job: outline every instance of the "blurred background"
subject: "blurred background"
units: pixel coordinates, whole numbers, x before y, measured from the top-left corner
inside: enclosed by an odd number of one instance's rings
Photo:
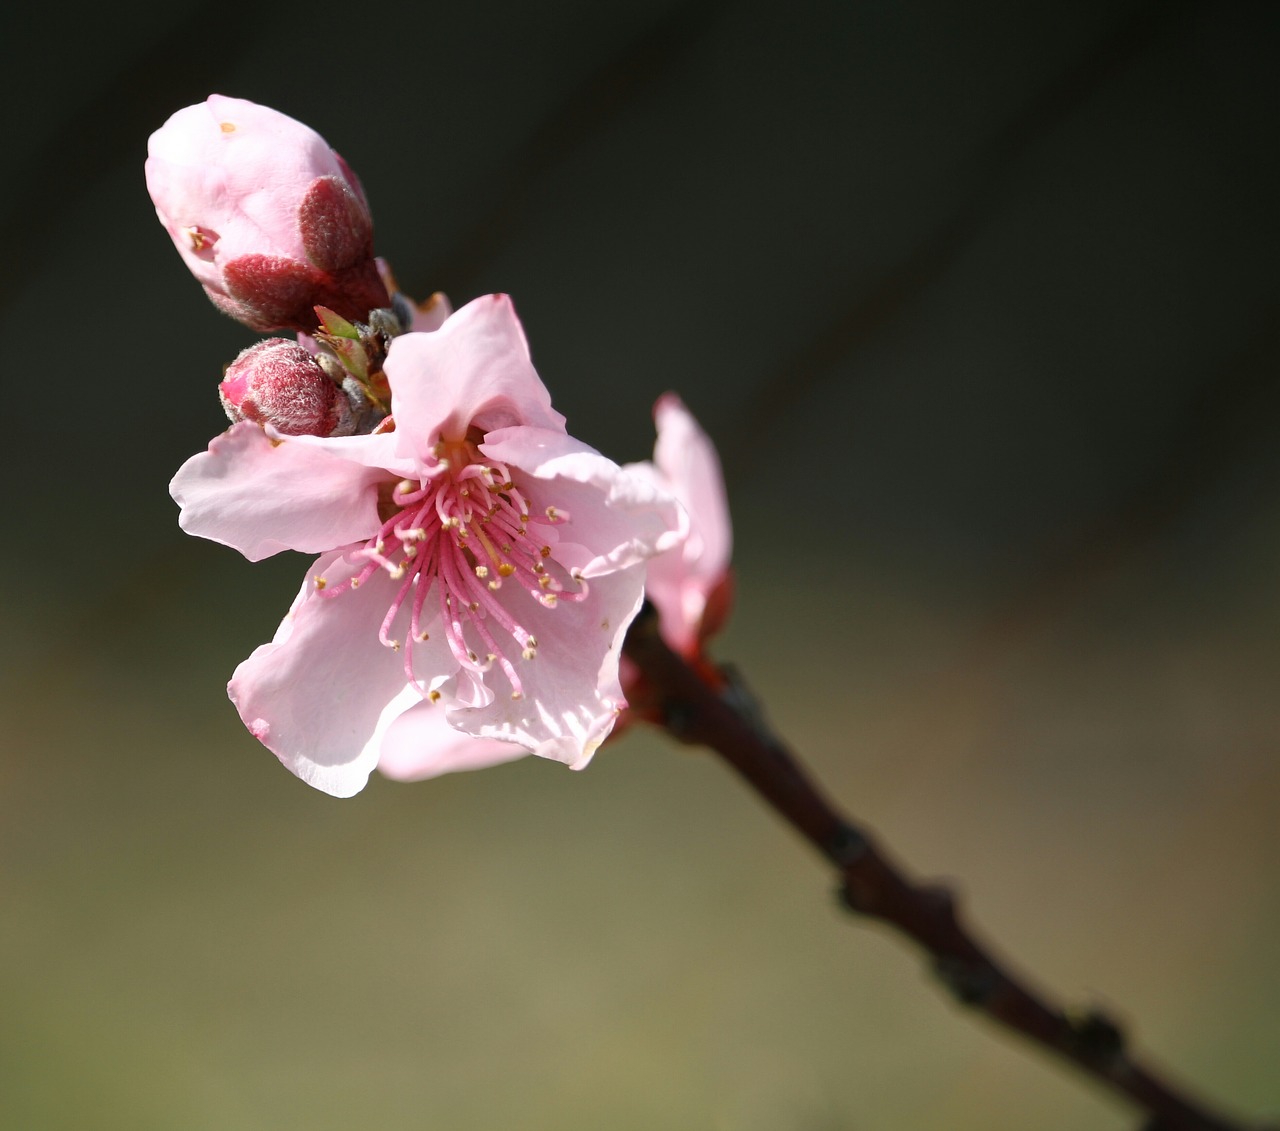
[[[256,565],[178,532],[168,477],[225,425],[213,391],[222,366],[254,337],[210,307],[156,222],[141,177],[147,136],[175,110],[214,91],[267,103],[316,127],[358,170],[373,204],[379,247],[410,294],[513,294],[539,368],[574,432],[621,461],[648,455],[655,396],[676,388],[722,447],[733,506],[741,602],[717,653],[742,665],[781,730],[843,801],[921,875],[957,878],[975,922],[1057,994],[1114,1009],[1158,1064],[1243,1114],[1280,1110],[1280,695],[1280,328],[1277,280],[1280,5],[1239,3],[639,0],[376,7],[174,2],[153,8],[34,6],[9,20],[1,304],[13,428],[5,441],[0,788],[0,1127],[188,1131],[393,1128],[774,1131],[1135,1128],[1135,1116],[949,1005],[907,947],[838,913],[820,864],[713,759],[639,732],[607,747],[584,774],[533,761],[410,787],[379,780],[340,803],[297,782],[244,732],[222,689],[235,664],[274,632],[306,566],[294,555]]]

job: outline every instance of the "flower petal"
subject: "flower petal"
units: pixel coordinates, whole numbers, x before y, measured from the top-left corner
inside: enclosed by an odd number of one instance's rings
[[[453,312],[448,297],[441,292],[434,292],[428,299],[413,305],[413,320],[410,329],[415,332],[433,332],[439,329]]]
[[[658,435],[653,460],[672,491],[690,515],[692,530],[684,555],[687,562],[703,577],[715,580],[728,569],[732,551],[732,533],[727,496],[720,461],[713,443],[677,395],[669,392],[658,399],[654,412]]]
[[[472,425],[485,431],[522,423],[564,432],[564,418],[551,407],[550,397],[532,365],[523,332],[508,296],[490,295],[473,301],[454,313],[435,332],[403,334],[392,341],[384,367],[391,386],[398,455],[426,458],[443,434],[447,439],[463,439]]]
[[[399,715],[386,730],[379,747],[378,771],[391,779],[401,781],[423,780],[448,773],[486,768],[527,756],[530,751],[516,744],[464,734],[450,725],[443,707],[437,703],[421,702]]]
[[[395,454],[395,437],[393,432],[364,435],[329,437],[306,434],[287,436],[268,426],[267,433],[273,440],[283,440],[331,455],[343,461],[382,471],[381,480],[392,481],[400,477],[414,477],[421,467],[416,460],[401,457]]]
[[[480,447],[482,454],[525,473],[520,485],[535,509],[553,506],[569,515],[569,522],[558,528],[559,540],[553,552],[557,561],[589,578],[634,565],[679,543],[688,531],[682,509],[653,476],[619,466],[587,445],[562,432],[528,427],[513,427],[490,432]]]
[[[179,523],[186,532],[233,547],[253,562],[287,549],[311,553],[323,552],[369,537],[378,530],[377,486],[389,476],[369,453],[370,441],[388,441],[389,437],[353,437],[313,444],[300,437],[272,438],[253,422],[240,422],[212,441],[207,451],[191,458],[180,468],[170,484],[170,492],[182,509]]]
[[[395,584],[379,570],[358,588],[328,596],[318,590],[314,578],[322,576],[335,587],[367,564],[349,548],[318,559],[273,641],[256,649],[236,670],[227,690],[246,726],[289,770],[313,786],[335,796],[349,796],[361,790],[378,760],[378,748],[382,735],[398,715],[422,700],[406,678],[403,655],[381,644],[377,630],[396,592]],[[424,669],[443,670],[447,662],[442,644],[415,645],[415,656]]]
[[[540,641],[536,658],[518,663],[525,694],[518,700],[500,692],[487,707],[467,709],[449,705],[447,719],[458,730],[480,737],[516,743],[536,755],[560,761],[576,769],[584,767],[613,726],[621,709],[625,706],[618,675],[619,659],[625,631],[638,610],[643,596],[643,568],[636,567],[590,581],[587,598],[576,603],[562,601],[554,610],[529,601],[521,609],[521,621]]]
[[[679,546],[651,560],[646,581],[646,593],[659,612],[662,635],[674,649],[687,653],[694,649],[702,633],[708,600],[713,591],[724,585],[730,562],[732,536],[727,499],[718,457],[713,444],[677,396],[668,393],[654,406],[658,437],[655,447],[656,474],[671,490],[689,514],[689,537]]]

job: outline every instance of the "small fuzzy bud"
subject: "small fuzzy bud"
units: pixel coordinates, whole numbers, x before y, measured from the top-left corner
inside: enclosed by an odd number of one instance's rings
[[[150,139],[145,178],[158,215],[188,267],[217,307],[259,332],[290,329],[308,333],[318,326],[313,307],[320,304],[353,321],[366,321],[372,309],[389,306],[390,299],[373,256],[372,220],[361,186],[345,162],[314,130],[278,112],[243,100],[214,95],[204,103],[178,110]]]
[[[219,387],[220,398],[229,418],[234,422],[245,420],[271,425],[283,435],[349,435],[355,430],[349,399],[309,352],[287,339],[271,338],[260,342],[243,351],[229,366]]]

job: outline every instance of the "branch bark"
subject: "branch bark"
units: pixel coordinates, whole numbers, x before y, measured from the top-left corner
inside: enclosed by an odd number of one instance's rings
[[[684,742],[705,745],[725,759],[761,797],[838,870],[840,899],[850,911],[888,924],[923,948],[941,982],[955,998],[1128,1099],[1146,1115],[1145,1131],[1277,1131],[1241,1123],[1215,1112],[1132,1056],[1120,1025],[1099,1011],[1070,1011],[1030,986],[966,927],[950,889],[913,880],[868,833],[842,814],[824,795],[787,748],[765,727],[749,697],[730,674],[700,662],[690,663],[669,648],[659,635],[657,616],[647,607],[632,625],[623,650],[644,677],[646,699],[641,714]]]

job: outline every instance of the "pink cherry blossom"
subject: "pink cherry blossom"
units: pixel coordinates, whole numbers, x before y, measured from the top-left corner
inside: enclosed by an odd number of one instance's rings
[[[294,773],[324,791],[344,797],[361,790],[386,743],[389,765],[416,749],[427,749],[444,769],[507,759],[526,751],[581,767],[607,735],[624,703],[617,670],[622,638],[642,599],[644,560],[676,543],[685,531],[679,506],[650,477],[618,466],[569,435],[530,361],[522,329],[506,296],[487,296],[463,307],[433,332],[412,332],[393,339],[384,367],[390,385],[393,425],[364,436],[286,436],[248,421],[236,424],[178,471],[171,487],[187,531],[234,547],[253,561],[286,549],[320,554],[277,634],[237,668],[228,691],[247,727]],[[440,743],[444,725],[483,744]]]
[[[213,95],[205,102],[179,110],[150,138],[145,180],[158,214],[184,261],[218,307],[258,331],[313,329],[316,323],[312,308],[322,304],[353,320],[366,320],[370,309],[386,306],[389,300],[373,258],[372,222],[360,183],[340,156],[313,130],[283,114],[244,100]]]

